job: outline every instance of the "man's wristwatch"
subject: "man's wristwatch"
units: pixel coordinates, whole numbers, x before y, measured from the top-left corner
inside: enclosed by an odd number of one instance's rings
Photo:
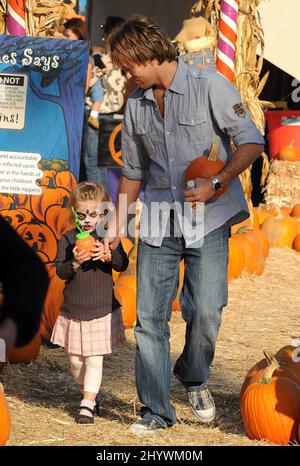
[[[212,176],[211,178],[210,176],[210,182],[211,180],[213,190],[216,192],[222,191],[221,190],[223,186],[222,185],[222,184],[216,176]]]

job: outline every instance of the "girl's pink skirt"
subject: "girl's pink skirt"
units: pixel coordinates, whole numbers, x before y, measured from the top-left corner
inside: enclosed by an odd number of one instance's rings
[[[124,328],[122,318],[121,309],[119,308],[106,316],[101,318],[88,321],[76,321],[68,318],[62,315],[58,315],[51,337],[51,342],[65,348],[68,353],[80,355],[84,356],[103,355],[112,353],[116,346],[126,342]]]

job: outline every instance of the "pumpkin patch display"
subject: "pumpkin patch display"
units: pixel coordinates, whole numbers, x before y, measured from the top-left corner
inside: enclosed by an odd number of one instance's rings
[[[249,385],[245,390],[240,400],[240,406],[244,424],[248,436],[252,439],[260,440],[265,439],[273,443],[280,445],[285,445],[297,441],[298,435],[298,428],[300,421],[300,386],[293,380],[285,376],[281,377],[275,376],[273,373],[281,367],[274,358],[263,371],[260,378]]]
[[[291,216],[294,217],[299,217],[300,219],[300,203],[298,203],[294,205],[290,213]]]
[[[62,187],[66,189],[70,192],[76,187],[77,182],[75,176],[69,171],[64,170],[56,173],[54,183],[56,188],[57,187]]]
[[[69,198],[69,191],[61,187],[57,188],[51,188],[46,186],[42,186],[42,193],[38,196],[31,196],[30,203],[31,201],[31,210],[37,219],[44,222],[45,218],[45,213],[47,209],[50,205],[56,204],[62,206],[66,206]]]
[[[0,194],[0,209],[10,209],[11,205],[14,204],[14,198],[12,195],[6,194]]]
[[[27,222],[20,225],[16,230],[20,235],[37,254],[42,253],[41,258],[43,259],[46,254],[48,261],[54,261],[56,256],[57,248],[57,241],[55,236],[52,230],[45,223],[32,220],[31,222]]]
[[[55,204],[48,207],[45,213],[45,222],[52,230],[55,234],[58,241],[63,235],[65,233],[73,227],[70,217],[70,209]]]
[[[5,220],[13,227],[16,229],[22,224],[27,222],[27,223],[33,220],[33,216],[31,212],[28,209],[22,208],[15,209],[11,208],[12,209],[6,209],[0,210],[0,213]]]
[[[218,159],[218,154],[219,142],[215,140],[212,144],[208,157],[204,156],[198,157],[191,162],[186,171],[185,176],[185,183],[191,180],[198,178],[203,178],[208,179],[212,177],[217,175],[225,166],[224,162]],[[226,190],[228,186],[223,186],[221,190],[212,197],[221,196]]]
[[[5,398],[2,384],[0,384],[0,446],[4,446],[6,443],[10,435],[10,431],[11,425],[10,420],[10,416],[8,404]]]

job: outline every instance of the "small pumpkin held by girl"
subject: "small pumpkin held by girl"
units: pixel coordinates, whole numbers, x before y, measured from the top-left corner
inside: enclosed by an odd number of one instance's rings
[[[108,195],[104,188],[96,183],[86,183],[78,184],[71,194],[69,203],[70,215],[74,223],[74,212],[80,235],[75,228],[64,234],[59,242],[56,260],[57,275],[62,279],[66,280],[64,294],[64,301],[53,330],[51,341],[65,348],[69,355],[72,374],[83,396],[81,402],[77,419],[78,423],[90,424],[94,422],[94,414],[99,414],[99,406],[96,399],[101,385],[103,361],[104,355],[112,353],[116,346],[125,342],[125,337],[120,305],[114,295],[113,288],[112,270],[123,271],[128,267],[128,258],[121,244],[115,249],[104,255],[102,239],[97,232],[105,231],[107,204],[110,200]],[[93,240],[93,247],[85,249],[86,239],[90,236]]]

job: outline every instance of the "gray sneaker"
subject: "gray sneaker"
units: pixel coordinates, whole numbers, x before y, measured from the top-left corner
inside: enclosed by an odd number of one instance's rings
[[[135,434],[143,435],[147,435],[156,433],[158,429],[163,429],[167,427],[163,425],[158,421],[157,417],[152,415],[151,413],[147,412],[143,417],[143,418],[133,423],[129,429],[129,432]]]
[[[214,401],[210,392],[207,388],[193,387],[188,387],[188,398],[192,411],[199,421],[203,423],[209,423],[213,421],[215,417],[216,411],[215,405]]]

